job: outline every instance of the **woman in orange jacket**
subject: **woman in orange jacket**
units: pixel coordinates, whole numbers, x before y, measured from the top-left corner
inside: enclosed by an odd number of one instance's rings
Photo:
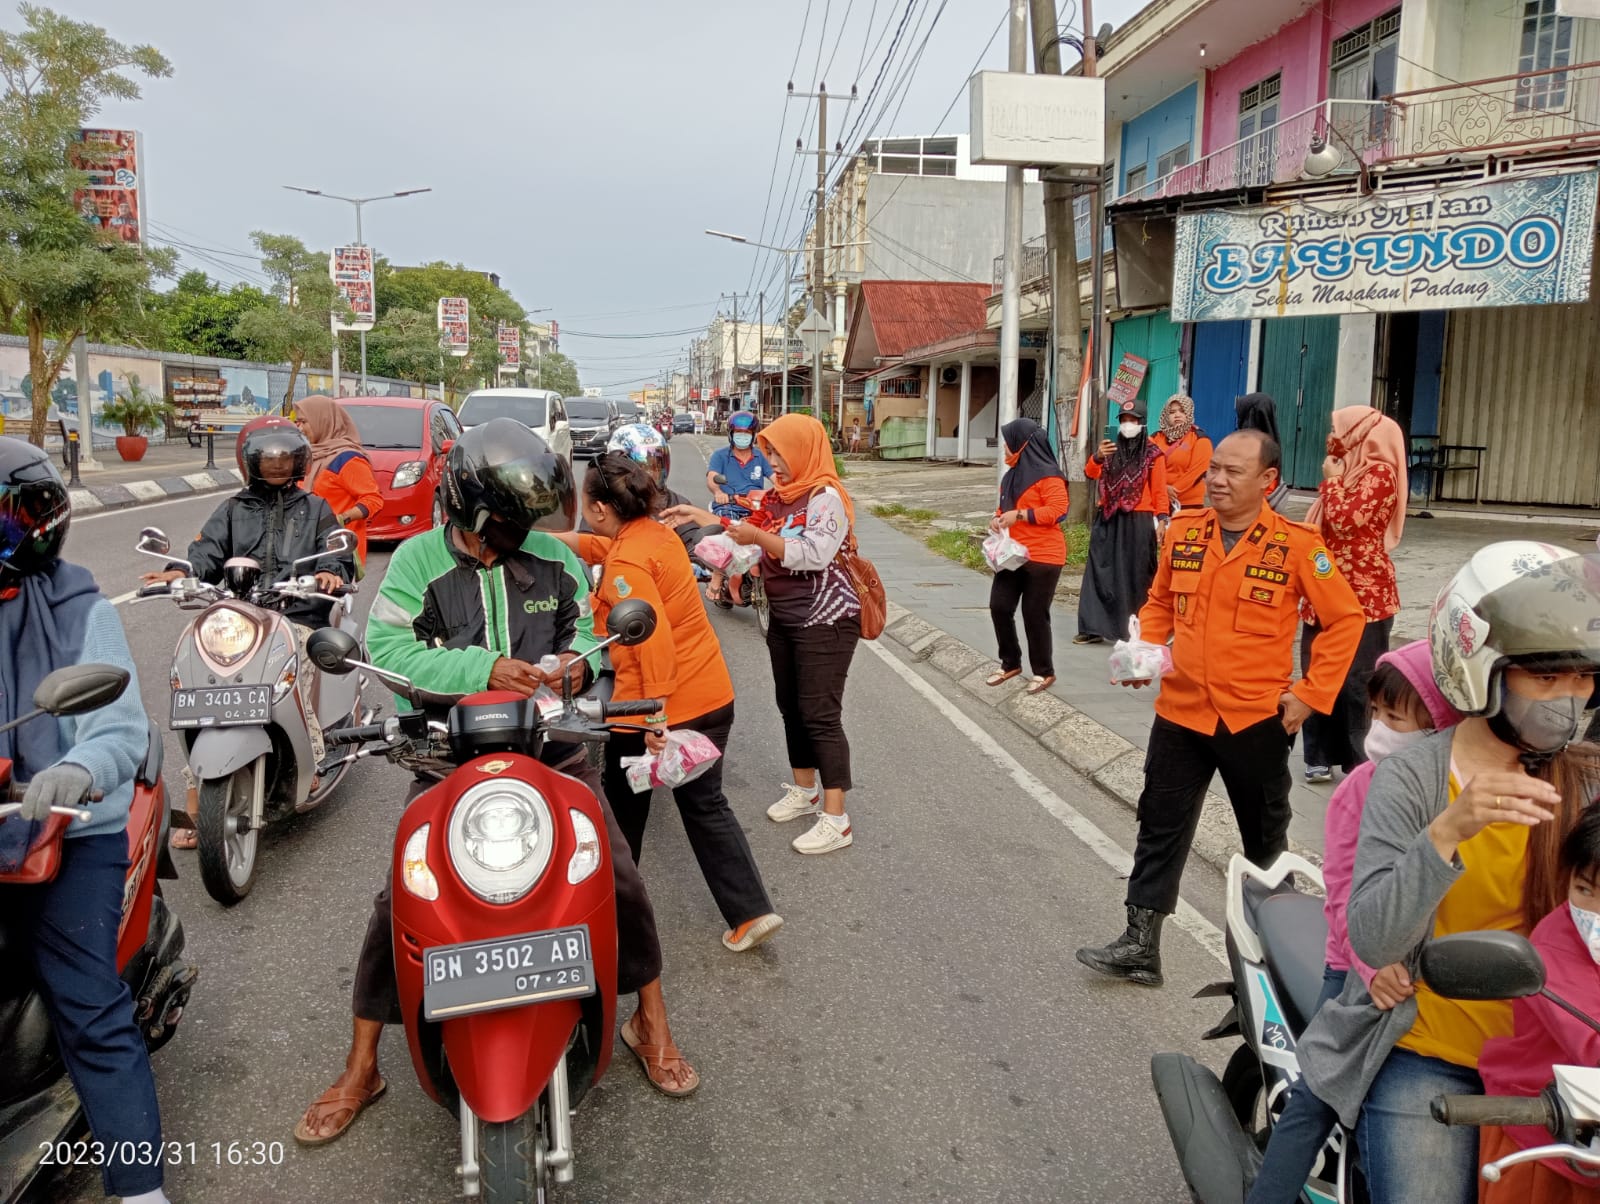
[[[367,555],[367,521],[384,508],[384,500],[378,488],[353,419],[334,399],[322,396],[310,396],[296,403],[295,422],[311,443],[313,453],[303,486],[327,501],[339,521],[356,535],[360,565],[364,566]]]
[[[1147,435],[1145,405],[1139,400],[1122,401],[1118,415],[1118,439],[1102,441],[1098,450],[1085,466],[1086,478],[1099,481],[1098,508],[1091,531],[1089,556],[1080,593],[1078,645],[1127,638],[1129,621],[1144,605],[1157,568],[1158,530],[1170,513],[1166,459]]]
[[[1195,423],[1195,401],[1184,394],[1174,394],[1162,411],[1160,428],[1151,441],[1166,456],[1167,494],[1172,506],[1188,510],[1202,508],[1205,503],[1205,475],[1213,454],[1213,443]]]
[[[1066,542],[1059,524],[1068,510],[1068,487],[1043,430],[1030,419],[1020,418],[1002,427],[1008,471],[1001,481],[999,502],[990,530],[1003,531],[1028,550],[1028,560],[1017,568],[996,572],[991,589],[990,606],[1001,668],[986,681],[994,687],[1021,674],[1022,650],[1018,640],[1015,617],[1020,602],[1033,679],[1026,692],[1041,693],[1055,682],[1050,610],[1066,559]]]

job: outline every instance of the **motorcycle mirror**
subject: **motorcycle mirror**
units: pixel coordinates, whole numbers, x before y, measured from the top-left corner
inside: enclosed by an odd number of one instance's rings
[[[629,647],[643,643],[655,632],[658,617],[652,606],[642,599],[634,598],[622,601],[610,609],[606,619],[607,630],[619,644]]]
[[[448,456],[457,441],[453,438],[447,438],[441,443],[439,451],[439,456]]]
[[[165,533],[161,529],[154,527],[146,527],[141,530],[137,547],[139,551],[163,555],[170,552],[170,541]]]
[[[1544,987],[1546,979],[1545,967],[1539,954],[1525,937],[1510,931],[1476,931],[1449,935],[1429,942],[1422,951],[1421,974],[1428,986],[1439,995],[1459,1000],[1478,1001],[1513,999],[1538,994]]]
[[[714,482],[719,485],[727,485],[727,477],[723,474],[717,473],[712,476]]]
[[[335,628],[321,628],[311,634],[306,643],[307,654],[320,670],[337,675],[348,674],[355,667],[351,662],[359,654],[359,645],[349,633]]]
[[[44,677],[33,693],[33,706],[46,713],[57,716],[77,715],[101,708],[120,697],[129,683],[130,675],[126,669],[106,664],[88,663],[59,669]]]
[[[357,540],[355,534],[346,528],[341,527],[329,532],[325,542],[326,551],[333,554],[343,554],[354,551],[357,546]]]

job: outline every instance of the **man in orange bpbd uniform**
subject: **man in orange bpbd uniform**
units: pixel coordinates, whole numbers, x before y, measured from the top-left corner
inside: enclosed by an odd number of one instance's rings
[[[1275,440],[1260,431],[1239,431],[1218,444],[1206,476],[1208,508],[1179,512],[1172,521],[1148,601],[1139,614],[1142,639],[1159,645],[1172,638],[1173,670],[1162,678],[1145,763],[1145,784],[1138,803],[1138,839],[1126,898],[1128,929],[1106,947],[1078,949],[1077,960],[1100,973],[1150,986],[1161,986],[1160,933],[1163,919],[1175,910],[1183,870],[1213,772],[1221,774],[1249,860],[1264,867],[1286,848],[1290,816],[1288,758],[1294,735],[1312,712],[1330,712],[1365,628],[1362,608],[1315,530],[1282,517],[1265,500],[1277,484],[1281,452]],[[1308,598],[1325,625],[1302,679],[1293,680],[1295,638],[1301,597]]]

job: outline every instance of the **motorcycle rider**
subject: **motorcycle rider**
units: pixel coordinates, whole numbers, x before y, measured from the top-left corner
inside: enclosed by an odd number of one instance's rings
[[[105,1192],[137,1204],[164,1203],[162,1160],[147,1153],[163,1149],[157,1097],[144,1039],[135,1022],[131,994],[117,971],[117,944],[129,858],[126,828],[137,772],[148,750],[148,731],[134,664],[120,620],[87,569],[59,559],[71,517],[68,492],[46,453],[19,439],[0,437],[0,722],[29,712],[34,689],[50,671],[78,663],[106,663],[125,669],[131,677],[120,699],[84,715],[32,722],[0,735],[0,755],[12,759],[14,780],[28,782],[20,814],[0,823],[0,870],[19,866],[52,805],[80,806],[98,789],[103,799],[91,805],[92,820],[67,827],[57,876],[46,885],[0,885],[0,915],[6,916],[8,936],[26,943],[64,1063],[83,1106],[94,1141],[108,1153],[101,1175]]]
[[[369,617],[367,640],[372,663],[431,693],[451,696],[500,689],[528,696],[543,684],[559,690],[562,674],[571,674],[575,688],[587,683],[589,671],[580,655],[595,646],[586,574],[576,556],[550,534],[533,528],[541,522],[570,530],[577,501],[569,468],[538,436],[516,420],[499,417],[465,432],[450,452],[439,496],[446,523],[400,545],[391,559]],[[582,747],[547,743],[540,759],[589,787],[606,815],[616,889],[618,932],[618,994],[639,993],[639,1009],[626,1025],[635,1052],[649,1051],[652,1084],[670,1096],[690,1095],[699,1085],[698,1076],[677,1050],[670,1033],[660,982],[661,954],[650,897]],[[383,1025],[400,1021],[388,886],[377,895],[355,976],[353,1036],[344,1072],[307,1110],[294,1132],[298,1142],[315,1147],[336,1139],[387,1087],[376,1066]],[[561,669],[548,677],[537,663],[552,653],[561,659]],[[435,783],[415,782],[407,802]]]
[[[662,492],[661,510],[684,504],[688,500],[671,489],[668,483],[671,466],[671,453],[667,443],[656,430],[644,423],[633,423],[621,426],[612,435],[605,449],[609,452],[621,452],[646,470]],[[690,551],[703,533],[703,528],[697,522],[689,521],[676,526],[673,531]],[[580,530],[585,530],[586,526],[580,522]]]
[[[708,463],[707,484],[713,498],[712,513],[720,518],[744,520],[752,511],[735,500],[737,496],[764,489],[766,481],[774,475],[770,463],[754,442],[762,424],[755,412],[740,410],[730,414],[727,425],[729,443],[712,454]],[[724,584],[724,573],[719,570],[713,572],[706,594],[720,609],[731,609],[732,603]],[[706,532],[714,532],[720,528],[706,528]],[[725,480],[720,485],[717,480],[719,475]]]

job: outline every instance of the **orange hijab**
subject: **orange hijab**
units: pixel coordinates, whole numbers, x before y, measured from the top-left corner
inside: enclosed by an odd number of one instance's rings
[[[1331,444],[1336,443],[1341,449],[1336,454],[1330,446],[1330,453],[1339,455],[1344,465],[1340,480],[1347,489],[1354,486],[1365,473],[1378,464],[1388,464],[1394,475],[1398,494],[1395,510],[1384,535],[1385,551],[1392,551],[1400,541],[1405,521],[1408,486],[1406,437],[1396,422],[1370,407],[1357,405],[1333,410]],[[1322,504],[1320,495],[1307,514],[1306,523],[1320,527]]]
[[[776,484],[775,491],[784,503],[793,503],[824,487],[833,487],[840,497],[852,526],[854,519],[853,504],[836,471],[832,450],[823,423],[808,415],[786,414],[773,421],[757,437],[764,451],[776,451],[786,465],[791,480]]]

